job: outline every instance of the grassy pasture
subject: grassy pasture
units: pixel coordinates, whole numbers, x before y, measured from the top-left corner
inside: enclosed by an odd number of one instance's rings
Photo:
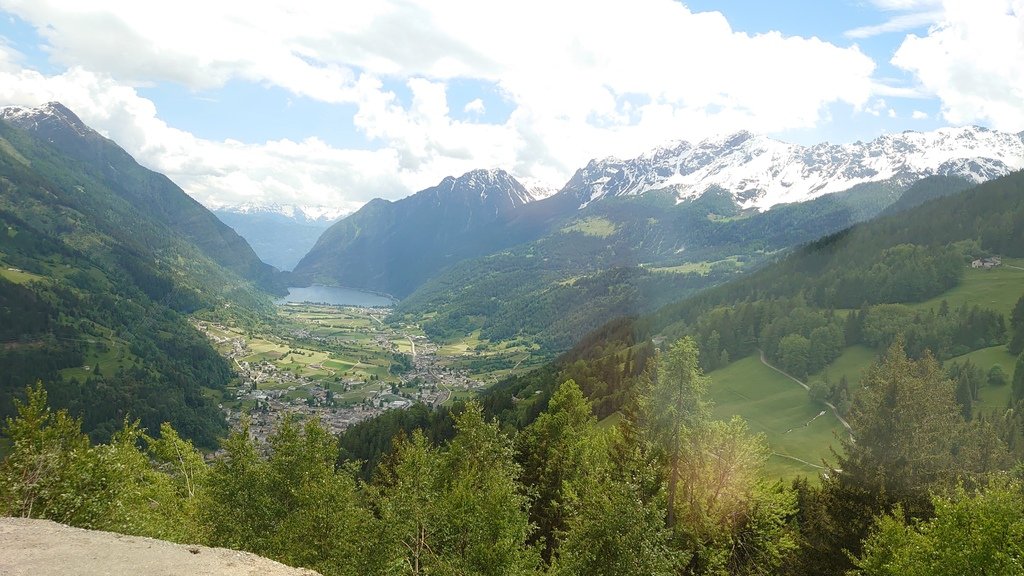
[[[1004,258],[1002,266],[990,270],[968,269],[959,285],[941,295],[921,303],[910,305],[914,309],[938,308],[944,299],[953,308],[966,304],[992,309],[1003,314],[1008,318],[1016,302],[1024,292],[1024,260],[1020,259]]]
[[[26,284],[30,282],[44,280],[46,277],[32,273],[14,269],[0,263],[0,276],[13,283],[18,284]]]
[[[606,238],[615,233],[617,229],[616,225],[612,222],[604,218],[598,217],[590,217],[566,227],[561,230],[564,233],[578,232],[587,236]]]
[[[837,440],[845,430],[825,406],[812,403],[806,391],[796,383],[761,363],[757,355],[752,355],[710,373],[711,382],[709,393],[715,404],[713,414],[717,419],[727,420],[736,414],[746,420],[752,433],[764,433],[772,453],[767,466],[767,476],[774,478],[790,478],[800,475],[815,477],[821,470],[822,460],[833,460],[830,447],[839,445]],[[818,416],[824,409],[826,414]]]

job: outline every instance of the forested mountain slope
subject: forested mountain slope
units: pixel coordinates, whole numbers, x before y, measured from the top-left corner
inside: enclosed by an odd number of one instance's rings
[[[568,349],[583,335],[615,316],[643,314],[759,267],[795,245],[808,242],[874,216],[904,195],[912,197],[950,193],[968,187],[967,181],[952,177],[931,177],[916,183],[906,190],[887,183],[862,185],[853,189],[801,203],[779,205],[766,212],[740,210],[725,191],[709,191],[699,198],[676,204],[672,190],[652,191],[640,196],[605,198],[573,213],[573,217],[556,222],[552,232],[538,239],[491,255],[460,262],[431,279],[398,306],[397,314],[432,315],[423,328],[435,338],[454,338],[479,329],[481,338],[499,341],[522,336],[534,339],[549,353]]]
[[[0,415],[10,415],[12,398],[38,379],[48,382],[54,402],[85,418],[84,427],[96,438],[105,438],[127,418],[139,418],[152,431],[168,420],[189,437],[210,448],[224,431],[223,419],[205,388],[221,388],[230,376],[230,367],[188,322],[185,313],[228,305],[260,307],[268,300],[249,280],[274,287],[274,271],[257,260],[245,242],[163,177],[141,168],[115,145],[83,127],[60,105],[50,105],[30,132],[0,121],[0,343]],[[60,140],[65,128],[81,138]],[[46,126],[58,122],[65,127],[49,131]]]
[[[536,412],[535,402],[543,406],[543,393],[551,383],[573,377],[593,400],[599,417],[616,412],[655,352],[658,343],[686,335],[693,335],[701,350],[701,366],[710,371],[763,349],[769,360],[798,376],[816,373],[838,357],[848,345],[868,346],[879,353],[900,337],[915,358],[927,351],[941,359],[1008,342],[1016,331],[1024,331],[1024,316],[1008,318],[999,310],[976,304],[922,309],[909,305],[937,298],[959,284],[973,260],[987,256],[1024,257],[1024,173],[1019,172],[960,193],[927,202],[896,216],[882,217],[808,244],[781,261],[750,275],[664,307],[649,315],[615,320],[583,338],[576,347],[552,365],[529,375],[503,381],[487,392],[485,405],[508,421],[528,422]],[[834,380],[828,388],[815,391],[819,398],[848,403],[853,392]],[[1011,436],[1022,432],[1019,423],[1007,422],[1004,433]],[[961,398],[967,414],[978,396]],[[1011,297],[1024,294],[1024,284]]]
[[[295,278],[377,291],[404,297],[445,267],[466,258],[487,254],[530,237],[529,226],[524,230],[513,222],[518,209],[533,200],[527,190],[509,174],[501,170],[474,170],[457,178],[448,177],[437,185],[395,202],[375,199],[329,228],[294,269]]]
[[[74,160],[77,168],[99,182],[114,196],[124,201],[123,210],[133,210],[154,224],[163,226],[197,247],[209,259],[272,292],[280,292],[283,288],[272,267],[261,262],[245,240],[165,176],[140,166],[127,152],[83,123],[73,112],[56,101],[34,109],[11,107],[0,109],[0,120],[26,132],[38,142],[47,144],[69,160]]]

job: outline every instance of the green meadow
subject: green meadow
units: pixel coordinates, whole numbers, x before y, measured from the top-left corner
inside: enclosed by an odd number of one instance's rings
[[[772,478],[790,478],[800,475],[814,477],[822,471],[823,460],[833,461],[831,448],[845,430],[825,405],[811,402],[806,390],[797,383],[760,362],[757,354],[737,361],[724,368],[711,372],[710,396],[714,403],[713,413],[716,418],[726,420],[735,415],[741,416],[748,424],[752,433],[764,433],[772,453],[767,464],[767,475]]]
[[[968,269],[959,285],[939,296],[918,304],[911,305],[912,308],[921,309],[938,308],[944,299],[953,308],[966,304],[992,309],[1003,314],[1008,318],[1016,302],[1024,292],[1024,259],[1004,258],[1002,266],[990,270]]]
[[[1006,346],[999,345],[974,351],[970,353],[947,360],[944,365],[948,366],[955,361],[961,364],[968,360],[981,369],[986,378],[990,369],[997,364],[1001,365],[1008,378],[1012,379],[1016,362],[1016,358],[1008,352]],[[987,412],[994,410],[1004,410],[1009,406],[1011,391],[1009,385],[993,387],[988,385],[987,382],[979,388],[979,399],[975,406],[976,410]]]

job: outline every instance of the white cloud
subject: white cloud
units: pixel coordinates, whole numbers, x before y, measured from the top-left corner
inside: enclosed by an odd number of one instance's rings
[[[888,105],[885,99],[881,98],[877,98],[864,108],[864,111],[873,116],[877,117],[888,110],[892,113],[892,109]]]
[[[941,12],[929,11],[899,15],[879,24],[860,27],[847,31],[843,34],[850,38],[862,39],[893,32],[901,32],[933,24],[941,17]]]
[[[740,129],[771,132],[814,127],[827,120],[826,106],[841,102],[861,110],[875,92],[874,62],[856,46],[841,48],[818,39],[735,32],[721,13],[693,13],[675,0],[637,0],[628,6],[607,2],[521,0],[517,2],[398,0],[302,3],[181,0],[175,3],[124,2],[117,0],[0,0],[0,7],[33,24],[47,43],[52,60],[69,70],[48,80],[46,91],[105,129],[129,150],[158,169],[181,167],[176,178],[192,193],[208,202],[248,194],[322,194],[325,202],[356,202],[370,195],[398,196],[474,167],[505,167],[520,175],[562,184],[575,168],[595,156],[634,155],[672,138],[695,139]],[[331,149],[319,142],[249,144],[202,141],[165,125],[150,101],[139,98],[131,87],[164,80],[199,90],[214,90],[232,80],[277,86],[299,95],[331,103],[355,104],[354,124],[380,151],[370,153]],[[459,122],[451,117],[446,89],[452,79],[469,79],[493,87],[513,108],[506,122]],[[0,93],[23,92],[35,84],[12,71]],[[384,88],[383,80],[403,82],[413,95],[408,103]],[[98,83],[91,92],[70,84],[73,73]],[[471,101],[464,111],[475,113],[478,105]],[[284,161],[308,162],[295,169]]]
[[[354,151],[334,149],[314,138],[298,142],[283,140],[254,145],[231,141],[217,142],[198,138],[189,133],[170,127],[156,116],[156,109],[152,102],[141,97],[131,88],[79,68],[73,68],[62,74],[49,78],[33,71],[0,72],[0,101],[16,105],[35,106],[49,100],[59,99],[74,111],[88,124],[126,148],[144,165],[165,174],[206,205],[240,204],[250,200],[274,200],[281,203],[323,204],[353,209],[375,196],[396,198],[405,194],[408,184],[400,179],[397,159],[391,150],[371,151]]]
[[[929,118],[928,114],[922,111],[918,110],[914,110],[911,115],[912,119],[917,120],[925,120]]]
[[[465,105],[463,109],[464,112],[470,114],[482,115],[486,112],[486,108],[484,103],[482,99],[476,98]]]
[[[946,2],[942,20],[923,37],[908,35],[892,58],[893,64],[914,74],[925,93],[936,96],[941,100],[942,116],[952,124],[983,123],[1002,130],[1015,131],[1024,129],[1024,0],[991,0],[971,3],[952,1]]]

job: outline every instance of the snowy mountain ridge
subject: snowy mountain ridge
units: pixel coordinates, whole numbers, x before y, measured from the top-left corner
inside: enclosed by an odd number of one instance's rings
[[[680,202],[698,197],[713,187],[727,191],[741,208],[768,209],[777,204],[799,202],[850,189],[860,184],[887,181],[903,186],[930,175],[953,175],[978,183],[1024,168],[1024,132],[1014,134],[973,126],[942,128],[929,132],[908,131],[883,135],[870,141],[845,144],[822,143],[807,147],[744,131],[706,139],[695,144],[684,140],[669,142],[632,159],[605,158],[592,160],[558,190],[535,179],[517,179],[502,169],[473,170],[458,177],[449,176],[431,190],[448,193],[437,196],[434,201],[477,193],[481,202],[498,212],[554,196],[567,197],[580,208],[606,197],[633,196],[660,189],[672,189]],[[50,102],[34,108],[16,106],[0,107],[0,119],[23,128],[41,129],[42,133],[69,128],[82,137],[103,138],[59,102]],[[300,223],[330,223],[353,212],[350,207],[286,204],[253,200],[240,205],[209,206],[213,211],[251,215],[277,214]]]
[[[55,122],[65,125],[81,137],[98,133],[84,123],[70,110],[59,102],[52,101],[35,108],[18,106],[8,106],[0,108],[0,120],[6,121],[23,129],[31,129],[42,123]]]
[[[443,179],[434,189],[438,195],[463,194],[479,193],[481,203],[501,203],[513,208],[529,203],[536,199],[522,184],[506,171],[499,169],[476,169],[468,172],[458,177],[449,176]]]
[[[340,208],[315,205],[299,205],[256,202],[249,202],[234,206],[224,206],[212,209],[216,212],[222,212],[249,215],[279,215],[302,223],[330,223],[351,213],[351,210]]]
[[[723,137],[710,138],[695,144],[683,141],[656,148],[636,158],[593,160],[577,172],[559,193],[574,196],[581,208],[601,198],[638,195],[657,189],[675,189],[678,202],[696,198],[713,186],[728,191],[742,208],[767,209],[777,204],[806,201],[828,194],[846,190],[863,183],[889,181],[904,185],[930,175],[954,175],[979,183],[1024,168],[1024,136],[977,127],[940,128],[926,133],[912,131],[881,136],[871,141],[839,145],[823,143],[808,147],[788,143],[743,131]]]

